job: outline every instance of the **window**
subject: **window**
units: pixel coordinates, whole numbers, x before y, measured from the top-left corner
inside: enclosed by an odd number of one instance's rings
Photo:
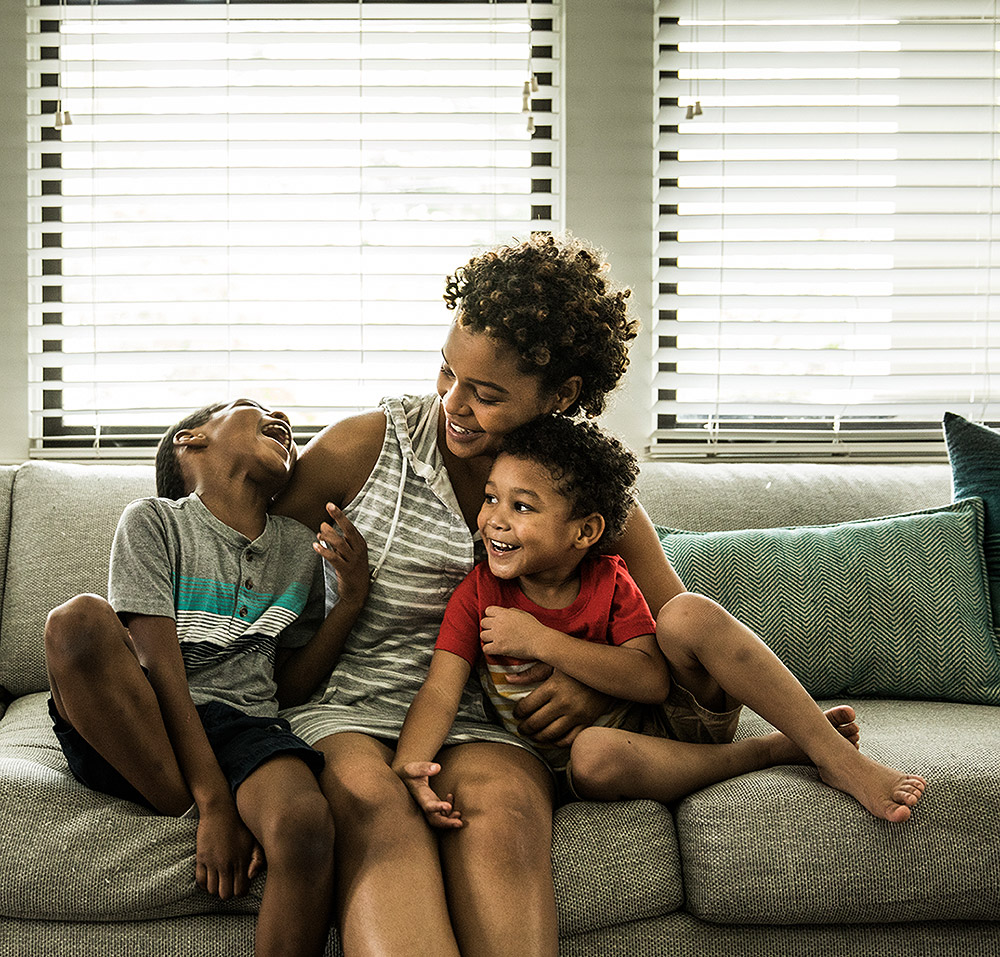
[[[39,456],[134,456],[182,413],[207,402],[243,394],[287,411],[304,433],[373,404],[384,394],[432,389],[448,314],[441,299],[445,277],[480,247],[558,226],[557,56],[552,4],[516,2],[387,3],[381,2],[116,2],[108,0],[29,1],[29,199],[31,452]]]
[[[981,421],[1000,419],[1000,318],[995,293],[998,216],[998,26],[994,0],[867,0],[863,3],[691,0],[659,3],[657,399],[653,452],[667,456],[941,457],[941,416],[948,409]]]

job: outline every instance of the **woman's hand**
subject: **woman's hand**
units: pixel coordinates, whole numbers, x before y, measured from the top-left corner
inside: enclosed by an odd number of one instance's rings
[[[540,662],[524,672],[506,676],[511,684],[528,684],[542,681],[541,685],[516,704],[513,714],[520,722],[519,729],[522,734],[542,744],[569,747],[581,730],[592,725],[599,717],[607,712],[614,699]]]
[[[349,605],[359,607],[364,604],[370,585],[370,576],[367,545],[363,537],[338,506],[327,502],[326,509],[330,521],[321,523],[314,548],[333,569],[337,580],[339,599]]]

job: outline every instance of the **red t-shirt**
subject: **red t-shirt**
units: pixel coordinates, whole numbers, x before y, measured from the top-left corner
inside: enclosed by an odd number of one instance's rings
[[[537,605],[524,595],[517,581],[498,579],[491,573],[487,562],[478,563],[456,589],[448,603],[435,647],[461,656],[473,666],[481,652],[480,625],[485,609],[490,606],[521,609],[533,615],[540,623],[563,633],[589,641],[618,645],[640,636],[655,634],[655,622],[642,595],[619,555],[587,555],[580,567],[581,582],[579,595],[567,608],[549,609]],[[504,665],[519,664],[517,659],[488,655],[486,659]]]

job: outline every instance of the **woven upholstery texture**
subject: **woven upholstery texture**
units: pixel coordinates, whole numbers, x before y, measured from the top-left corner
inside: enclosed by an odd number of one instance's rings
[[[881,762],[927,777],[929,786],[911,820],[902,826],[874,818],[849,796],[821,783],[813,767],[787,766],[737,777],[690,795],[677,808],[677,823],[684,873],[687,912],[707,921],[742,924],[863,923],[933,920],[1000,920],[1000,831],[983,825],[982,815],[995,805],[1000,768],[1000,707],[944,703],[872,700],[854,702],[862,732],[862,750]],[[745,714],[740,734],[768,732],[773,728],[754,714]]]
[[[16,695],[48,689],[42,639],[46,616],[52,608],[80,592],[106,594],[109,555],[113,533],[124,506],[134,499],[155,493],[152,466],[81,466],[58,463],[31,462],[19,467],[14,484],[8,564],[0,638],[0,683]]]
[[[838,523],[939,506],[951,501],[951,473],[947,464],[923,465],[827,465],[800,463],[724,463],[656,462],[643,463],[637,485],[641,502],[655,523],[665,526],[701,531]]]

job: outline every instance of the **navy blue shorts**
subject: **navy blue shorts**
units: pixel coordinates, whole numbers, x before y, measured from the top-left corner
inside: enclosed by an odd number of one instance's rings
[[[282,754],[289,754],[302,760],[318,775],[324,765],[324,756],[291,732],[290,725],[283,718],[251,716],[218,701],[196,706],[210,744],[234,795],[249,775],[269,759]],[[48,705],[55,733],[75,778],[92,789],[134,802],[152,809],[148,801],[60,715],[50,696]]]

